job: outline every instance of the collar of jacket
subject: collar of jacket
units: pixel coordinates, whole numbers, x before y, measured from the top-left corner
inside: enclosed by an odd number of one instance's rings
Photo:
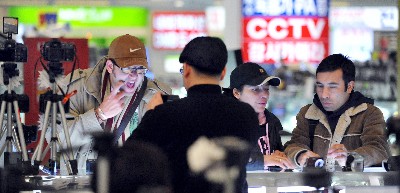
[[[85,80],[84,89],[85,87],[86,92],[92,95],[99,101],[101,101],[101,86],[103,83],[103,79],[105,72],[106,74],[105,66],[106,62],[106,58],[104,56],[95,66],[90,72],[89,71]],[[101,82],[100,86],[96,84],[99,82]]]
[[[352,107],[346,110],[340,117],[336,126],[334,135],[333,136],[331,141],[331,145],[334,144],[339,144],[341,141],[345,132],[347,127],[350,125],[351,121],[351,117],[366,110],[368,106],[367,103],[362,103],[362,104],[355,107]],[[323,124],[328,131],[332,136],[331,130],[329,124],[325,115],[315,104],[311,104],[305,115],[305,118],[308,119],[319,120],[320,123]]]
[[[221,95],[222,93],[222,89],[219,85],[209,84],[198,84],[200,85],[195,85],[191,87],[187,90],[187,96],[190,97],[198,96],[213,95]]]

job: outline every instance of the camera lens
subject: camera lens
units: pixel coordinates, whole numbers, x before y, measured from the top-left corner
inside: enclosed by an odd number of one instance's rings
[[[315,167],[318,168],[323,168],[324,164],[324,160],[322,159],[317,159],[315,162]]]

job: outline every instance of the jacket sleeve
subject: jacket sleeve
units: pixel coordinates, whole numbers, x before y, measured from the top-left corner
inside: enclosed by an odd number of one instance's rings
[[[361,134],[361,138],[362,146],[354,150],[354,151],[358,153],[364,157],[364,165],[369,166],[377,164],[380,164],[383,160],[388,158],[390,154],[386,137],[385,132],[386,123],[385,123],[383,115],[379,108],[374,106],[370,105],[366,113],[363,126],[363,130]]]
[[[307,150],[310,150],[309,147],[310,142],[308,126],[308,122],[306,118],[305,119],[305,114],[307,111],[310,105],[304,106],[306,107],[301,108],[300,112],[296,115],[297,124],[292,133],[292,136],[290,140],[286,143],[284,147],[285,149],[284,151],[288,158],[298,165],[296,158],[297,158],[298,154]]]

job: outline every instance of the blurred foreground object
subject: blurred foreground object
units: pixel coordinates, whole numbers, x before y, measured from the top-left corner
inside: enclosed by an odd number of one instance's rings
[[[248,143],[235,137],[225,137],[210,139],[210,140],[205,137],[200,137],[194,144],[188,148],[187,156],[189,167],[194,173],[202,175],[208,182],[223,185],[223,193],[229,193],[236,192],[235,187],[239,187],[236,184],[240,174],[240,169],[246,165],[249,157],[250,149]]]

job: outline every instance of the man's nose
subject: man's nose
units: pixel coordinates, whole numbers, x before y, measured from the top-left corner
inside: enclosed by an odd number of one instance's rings
[[[329,98],[330,92],[329,88],[325,87],[322,89],[322,96],[321,94],[322,98]]]

